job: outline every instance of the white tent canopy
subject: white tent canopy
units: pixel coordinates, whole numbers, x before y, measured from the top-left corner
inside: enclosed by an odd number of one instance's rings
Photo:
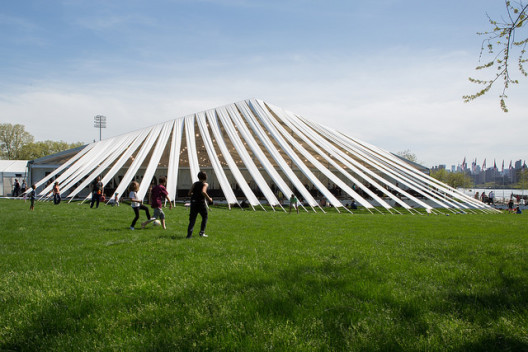
[[[52,173],[38,182],[37,187],[54,178],[61,184],[61,192],[71,198],[76,197],[96,176],[101,176],[104,185],[118,177],[119,181],[111,196],[123,195],[132,179],[140,182],[138,197],[145,197],[155,177],[167,176],[167,188],[171,199],[178,198],[178,190],[188,189],[197,178],[198,171],[205,170],[209,176],[210,189],[216,189],[229,206],[245,202],[254,209],[265,204],[281,208],[281,200],[295,193],[309,209],[322,210],[321,204],[328,204],[339,210],[346,209],[345,203],[353,200],[370,211],[378,211],[419,213],[414,209],[421,208],[433,213],[438,209],[454,212],[494,212],[492,208],[432,178],[389,152],[353,138],[257,99],[250,99],[244,101],[193,114],[126,134],[90,144]],[[39,193],[43,198],[50,195],[51,185]]]

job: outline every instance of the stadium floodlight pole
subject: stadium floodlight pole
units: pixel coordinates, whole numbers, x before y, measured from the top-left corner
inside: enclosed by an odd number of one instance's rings
[[[100,132],[100,142],[102,138],[102,136],[101,132],[102,128],[106,128],[106,116],[100,115],[96,115],[94,118],[94,126],[95,128],[99,128]]]

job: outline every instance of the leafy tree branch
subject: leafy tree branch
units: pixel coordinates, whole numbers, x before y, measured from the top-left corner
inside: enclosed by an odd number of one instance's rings
[[[518,84],[519,80],[512,78],[511,72],[512,61],[517,56],[517,67],[522,76],[528,76],[525,66],[527,59],[525,59],[526,47],[528,43],[528,38],[527,33],[521,31],[526,28],[528,9],[528,4],[524,4],[523,1],[516,2],[505,0],[505,4],[507,17],[500,20],[494,20],[488,14],[488,20],[493,29],[491,30],[477,34],[487,37],[482,42],[479,58],[479,63],[483,61],[484,56],[491,56],[490,60],[476,67],[475,70],[481,70],[496,69],[491,79],[486,80],[469,77],[470,82],[483,86],[482,88],[474,94],[463,96],[464,102],[469,102],[489,92],[497,81],[503,81],[502,91],[499,96],[501,109],[505,112],[509,112],[505,100],[507,97],[506,93],[512,84]]]

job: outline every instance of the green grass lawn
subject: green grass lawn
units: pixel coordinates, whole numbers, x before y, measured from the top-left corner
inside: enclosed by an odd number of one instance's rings
[[[0,199],[0,351],[175,351],[179,350],[278,351],[399,351],[528,351],[528,215],[376,215],[364,214],[256,212],[213,208],[205,238],[185,239],[189,211],[181,206],[166,211],[168,229],[128,230],[134,214],[128,205],[90,209],[88,205],[37,203],[34,212],[29,211],[29,202]]]

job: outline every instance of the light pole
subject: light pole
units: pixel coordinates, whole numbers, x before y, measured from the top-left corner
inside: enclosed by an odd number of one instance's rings
[[[96,115],[94,118],[94,126],[95,128],[99,128],[100,134],[100,142],[101,140],[101,132],[102,128],[106,128],[106,117],[102,115]]]

